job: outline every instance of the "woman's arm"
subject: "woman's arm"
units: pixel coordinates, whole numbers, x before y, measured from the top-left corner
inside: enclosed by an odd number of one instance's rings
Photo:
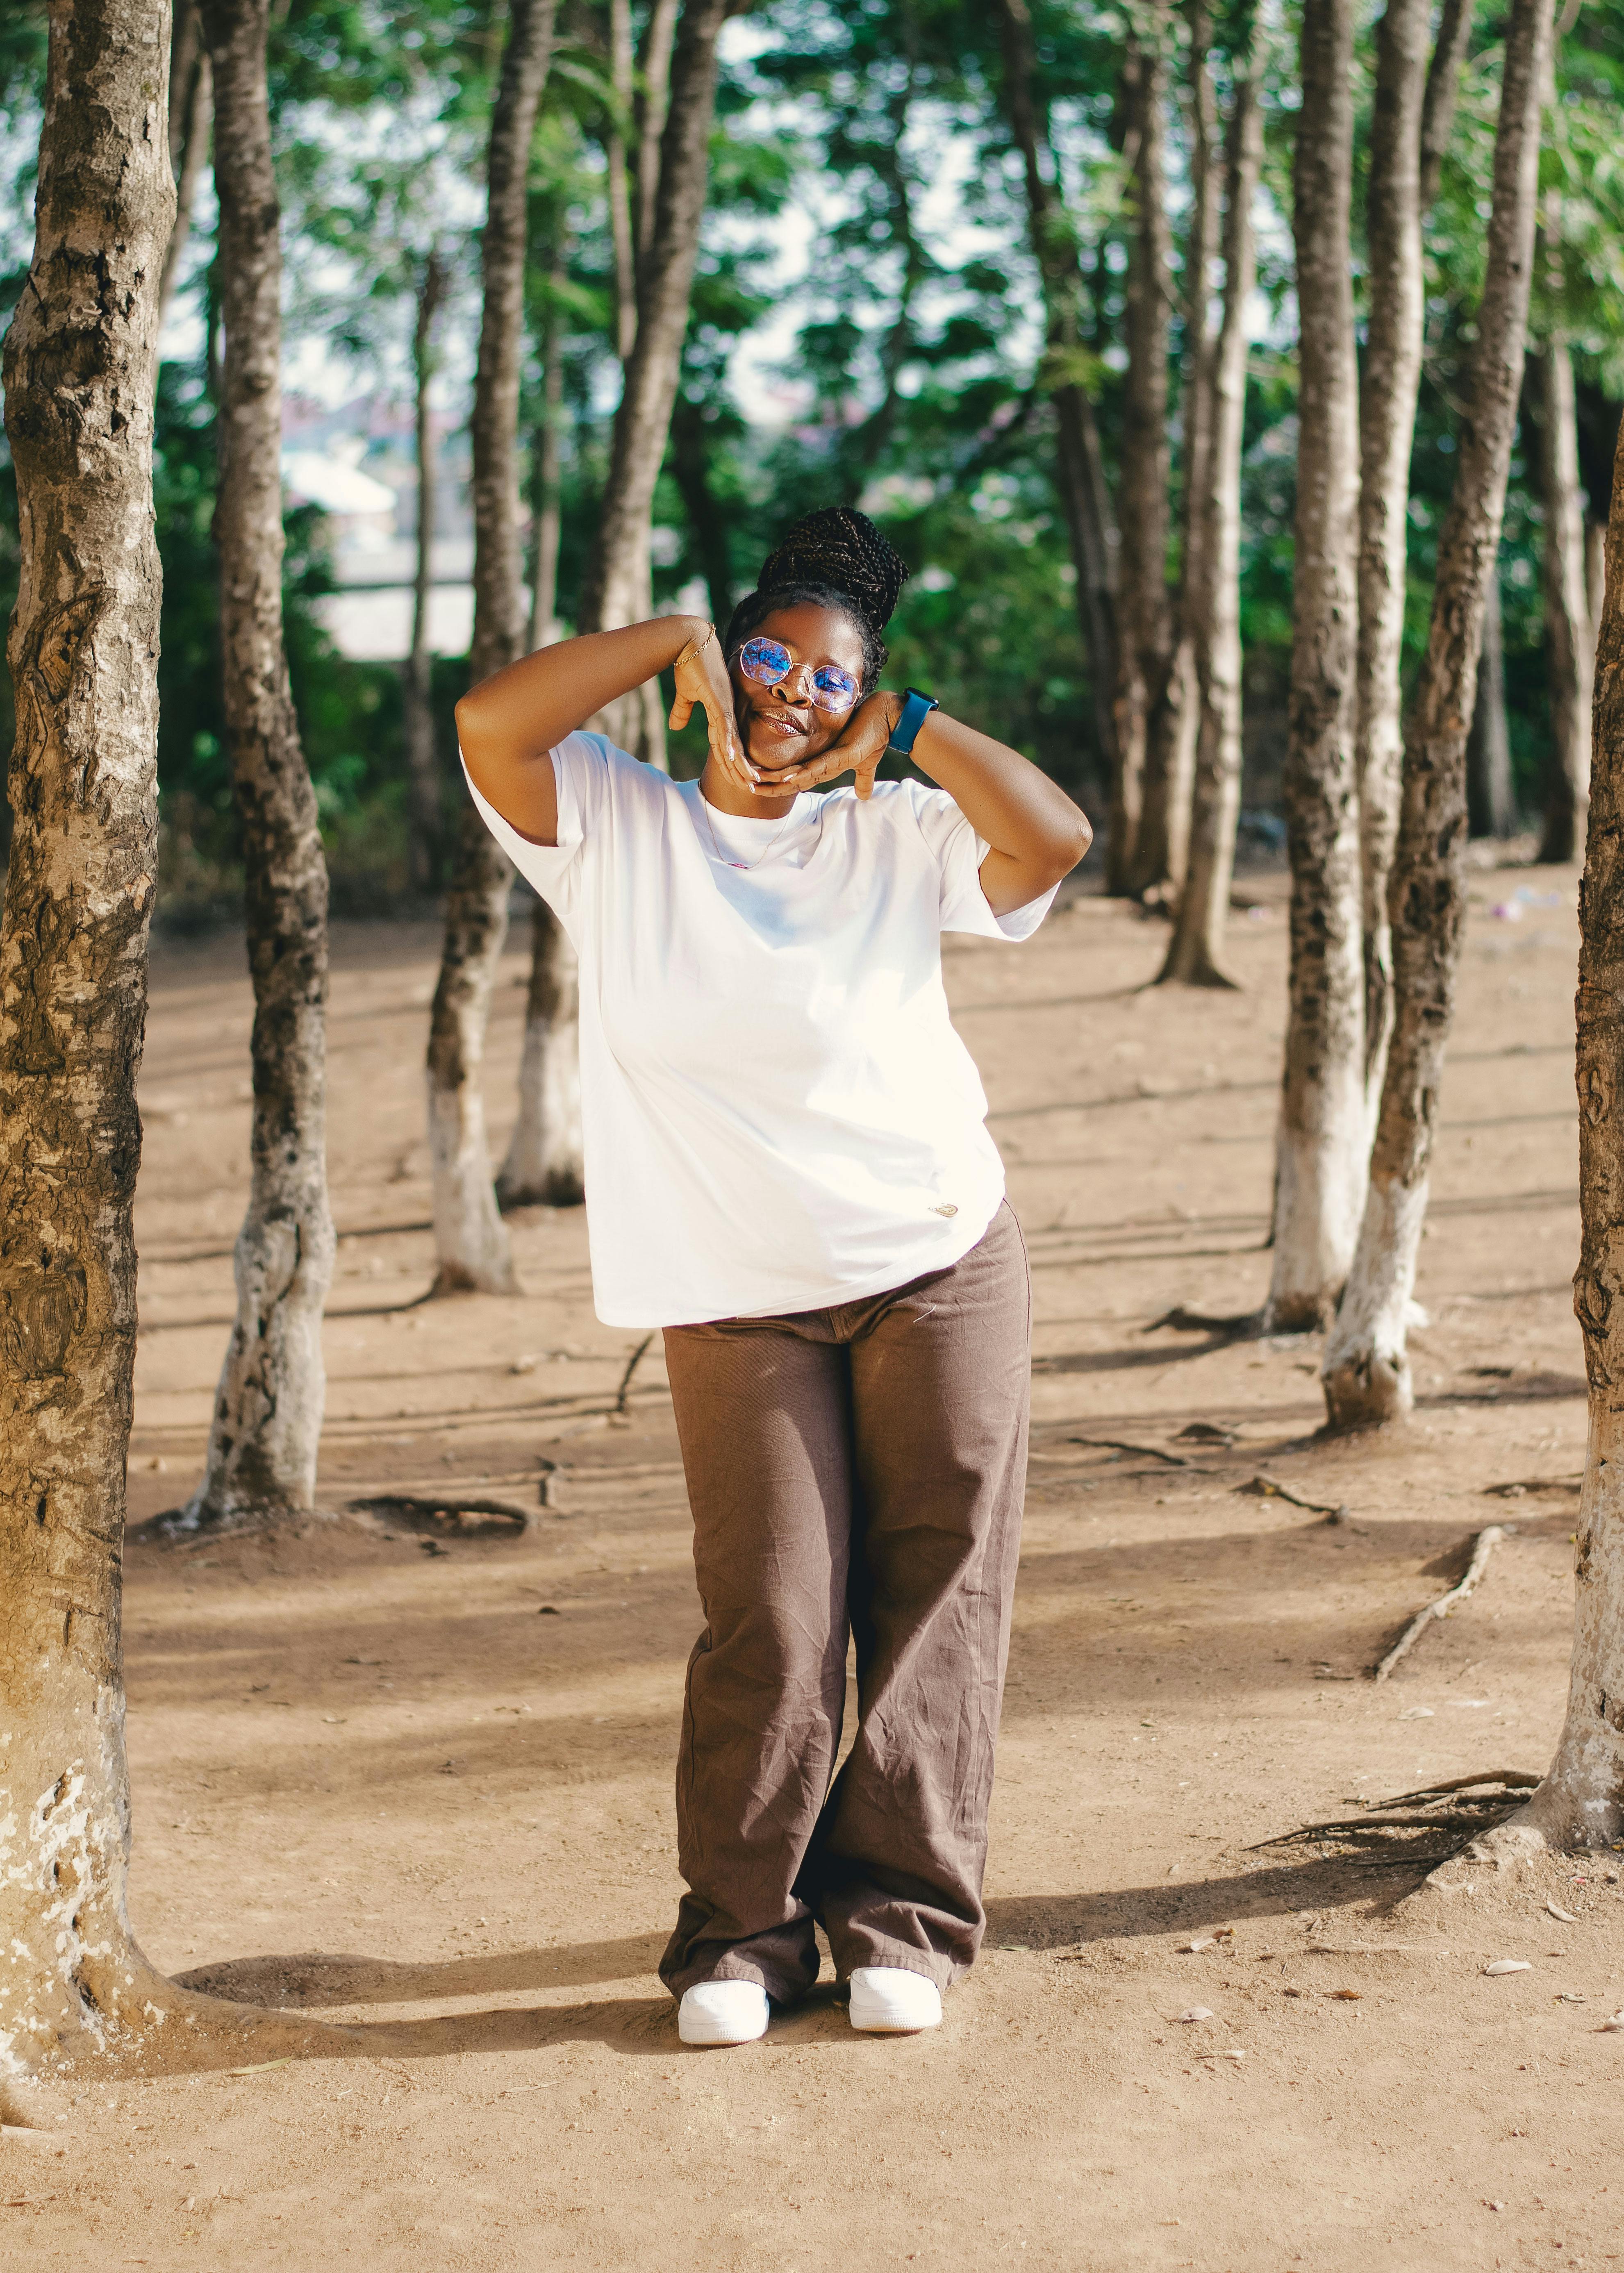
[[[733,714],[732,693],[712,628],[703,618],[672,616],[620,629],[583,635],[537,651],[491,676],[458,701],[455,713],[460,745],[470,778],[487,801],[520,833],[545,846],[557,840],[556,782],[549,751],[606,705],[693,652],[680,671],[673,724],[681,724],[694,701],[704,704],[713,748],[722,739],[724,761],[744,769]]]
[[[994,914],[1008,914],[1043,896],[1082,859],[1093,838],[1089,821],[1064,791],[1019,753],[937,709],[927,716],[914,744],[913,761],[951,796],[989,848],[979,871],[983,890]],[[871,794],[876,769],[901,711],[902,697],[883,691],[861,704],[838,741],[808,765],[777,777],[773,790],[807,787],[854,768],[859,798]]]

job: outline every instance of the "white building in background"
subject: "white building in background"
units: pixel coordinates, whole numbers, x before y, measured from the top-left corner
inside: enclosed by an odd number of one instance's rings
[[[285,405],[282,467],[287,503],[316,506],[323,513],[336,590],[316,600],[315,612],[342,654],[357,660],[403,661],[410,648],[416,565],[417,477],[410,416],[398,402],[362,395],[333,409],[289,395]],[[439,436],[438,536],[431,550],[430,646],[435,654],[466,654],[472,630],[472,532],[467,501],[465,445],[442,429]]]

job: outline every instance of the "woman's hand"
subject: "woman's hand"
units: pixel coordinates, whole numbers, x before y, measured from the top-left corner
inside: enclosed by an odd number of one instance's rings
[[[900,713],[901,699],[892,693],[880,692],[868,697],[855,709],[840,736],[822,753],[801,764],[756,782],[759,793],[778,797],[787,791],[800,791],[835,778],[850,769],[855,775],[855,796],[863,802],[872,796],[877,766],[885,751]]]
[[[713,626],[707,626],[703,635],[685,644],[674,664],[674,697],[668,722],[673,731],[687,724],[696,704],[705,712],[710,753],[720,768],[747,791],[752,789],[759,777],[748,760],[738,733],[733,686],[725,663],[721,643]]]

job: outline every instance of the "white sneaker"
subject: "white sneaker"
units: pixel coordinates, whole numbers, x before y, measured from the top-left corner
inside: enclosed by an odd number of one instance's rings
[[[935,1984],[924,1975],[901,1968],[871,1967],[854,1969],[850,1984],[850,2018],[853,2028],[873,2033],[916,2033],[939,2025],[942,2019],[941,1996]]]
[[[699,1984],[688,1989],[681,1998],[678,2016],[679,2037],[683,2044],[696,2046],[718,2047],[741,2044],[761,2038],[769,2024],[769,2006],[765,1992],[758,1984],[746,1981],[726,1979]]]

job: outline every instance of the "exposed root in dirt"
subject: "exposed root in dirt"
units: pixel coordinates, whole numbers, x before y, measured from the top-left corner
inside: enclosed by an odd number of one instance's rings
[[[1163,1330],[1189,1333],[1207,1333],[1235,1340],[1258,1339],[1263,1331],[1264,1312],[1261,1309],[1240,1314],[1205,1314],[1178,1304],[1139,1330],[1146,1334]]]
[[[1454,1780],[1395,1796],[1362,1815],[1304,1826],[1245,1850],[1255,1853],[1293,1849],[1320,1848],[1322,1854],[1357,1855],[1384,1867],[1427,1870],[1454,1860],[1463,1849],[1521,1810],[1542,1778],[1524,1771],[1503,1770]],[[1437,1846],[1440,1834],[1448,1843]]]
[[[511,1500],[454,1492],[436,1497],[402,1493],[376,1495],[353,1503],[353,1511],[433,1539],[521,1538],[535,1527],[545,1498],[539,1495],[537,1507],[530,1510]]]
[[[1457,1584],[1414,1617],[1392,1647],[1373,1669],[1373,1679],[1385,1682],[1432,1622],[1447,1617],[1455,1605],[1469,1597],[1483,1577],[1494,1547],[1505,1538],[1515,1534],[1515,1526],[1488,1526],[1476,1535],[1467,1571]]]
[[[1187,1456],[1169,1452],[1155,1446],[1135,1442],[1078,1436],[1067,1437],[1067,1442],[1094,1448],[1105,1449],[1152,1458],[1175,1467],[1185,1468],[1192,1465]]]
[[[628,1402],[634,1377],[643,1358],[655,1339],[655,1334],[651,1332],[646,1335],[631,1354],[618,1389],[613,1409],[615,1415],[624,1415],[628,1409]]]
[[[282,1533],[300,1536],[312,1526],[340,1526],[351,1519],[348,1510],[321,1506],[295,1510],[279,1503],[243,1503],[219,1515],[199,1518],[187,1506],[169,1510],[154,1518],[145,1528],[145,1536],[178,1545],[250,1535],[267,1537]]]
[[[1569,1479],[1528,1479],[1485,1487],[1484,1496],[1515,1500],[1531,1495],[1557,1495],[1578,1497],[1583,1488],[1583,1476]]]
[[[1276,1497],[1305,1511],[1320,1514],[1332,1520],[1348,1520],[1351,1512],[1345,1504],[1335,1504],[1314,1502],[1297,1493],[1274,1478],[1260,1473],[1255,1474],[1246,1482],[1233,1488],[1237,1494],[1260,1497]]]

